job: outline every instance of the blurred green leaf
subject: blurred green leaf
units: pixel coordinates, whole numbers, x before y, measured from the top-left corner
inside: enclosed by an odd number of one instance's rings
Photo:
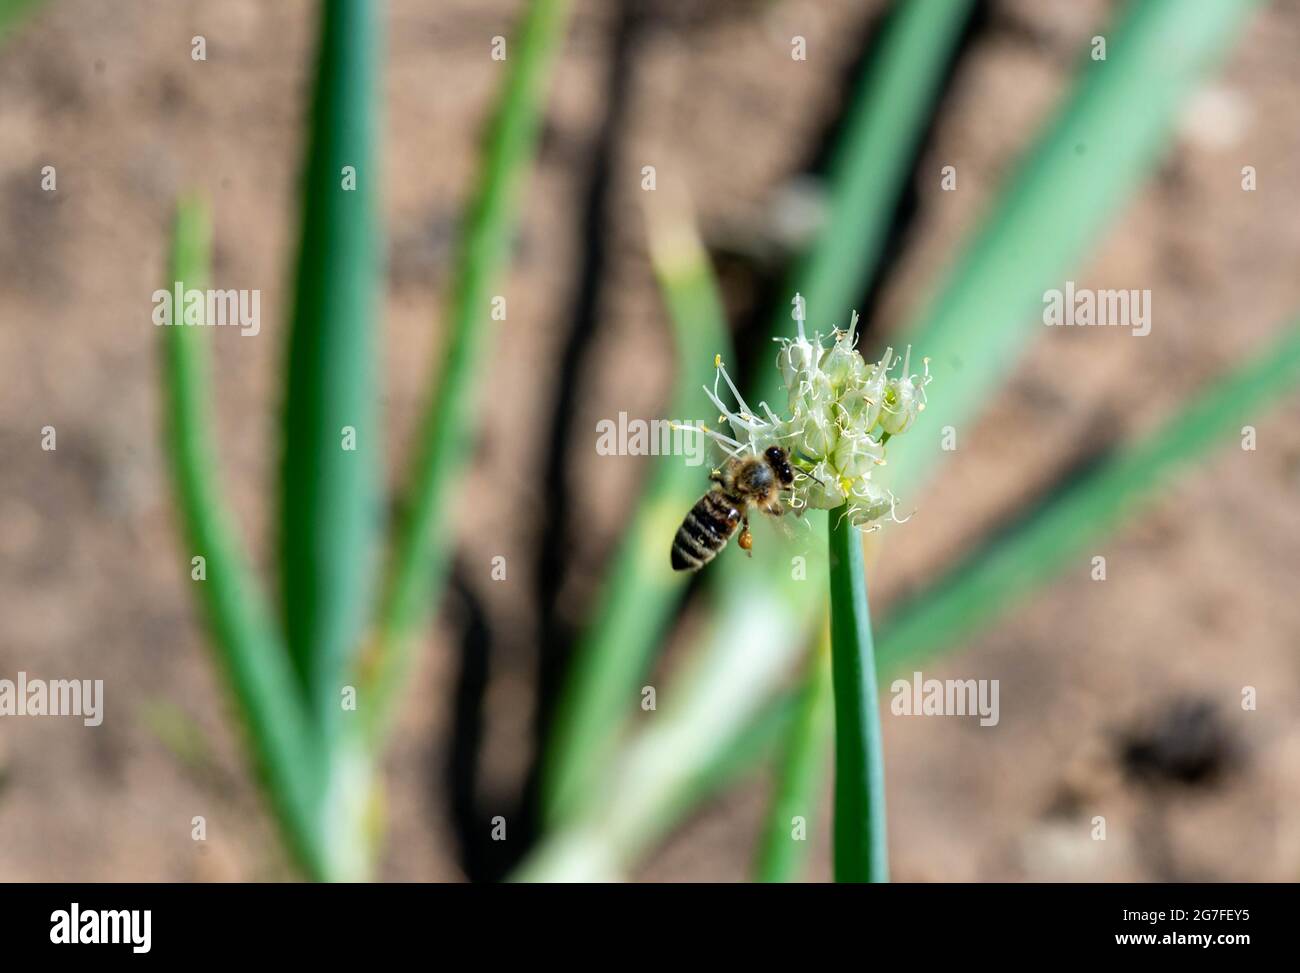
[[[764,830],[760,839],[756,867],[756,880],[766,882],[791,882],[799,879],[812,843],[807,836],[797,841],[792,835],[793,819],[800,816],[809,832],[815,827],[821,788],[824,778],[826,751],[830,743],[834,711],[832,690],[830,634],[828,629],[821,645],[809,661],[809,671],[798,694],[797,712],[793,716],[776,778],[776,783]]]
[[[476,421],[478,389],[485,388],[483,367],[496,332],[490,317],[491,286],[506,262],[517,218],[519,195],[528,169],[533,162],[550,68],[563,42],[569,11],[568,0],[533,0],[508,51],[503,90],[487,130],[485,148],[454,267],[452,290],[445,320],[448,343],[440,364],[436,390],[423,417],[417,455],[391,545],[391,556],[381,608],[379,640],[364,664],[361,700],[370,739],[377,744],[390,718],[410,664],[412,630],[426,617],[444,579],[455,535],[452,509],[453,486],[468,464]]]
[[[632,737],[612,758],[593,793],[553,828],[512,876],[515,881],[592,881],[620,879],[687,812],[728,787],[769,754],[794,725],[795,700],[782,698],[759,710],[749,710],[744,733],[709,734],[710,725],[720,728],[734,726],[737,717],[733,706],[745,702],[740,694],[721,702],[718,712],[711,712],[694,693],[689,695],[691,709],[682,711],[671,699],[645,731]]]
[[[1130,515],[1135,505],[1154,497],[1176,469],[1202,457],[1210,448],[1237,433],[1244,424],[1257,422],[1267,409],[1300,384],[1300,320],[1272,346],[1198,396],[1155,434],[1132,446],[1044,504],[1010,534],[981,549],[943,579],[894,611],[884,623],[879,640],[879,658],[883,676],[914,665],[941,651],[961,645],[1037,587],[1041,587]]]
[[[598,599],[595,621],[576,647],[570,674],[561,696],[544,776],[544,814],[553,823],[572,807],[604,764],[629,714],[636,711],[637,692],[689,576],[671,569],[670,542],[688,509],[708,487],[707,468],[692,466],[681,457],[658,457],[651,466],[651,477],[615,556],[610,579]],[[669,311],[676,349],[676,382],[669,408],[672,420],[700,422],[708,403],[700,388],[715,375],[714,356],[728,353],[730,337],[707,257],[685,213],[670,223],[648,214],[648,222],[659,229],[651,234],[651,254]]]
[[[324,0],[321,6],[320,44],[303,183],[303,207],[288,363],[280,505],[280,579],[286,640],[310,709],[329,737],[341,716],[340,690],[348,682],[347,663],[357,649],[369,614],[380,513],[378,483],[385,460],[375,416],[380,267],[376,189],[380,176],[373,146],[377,121],[375,96],[380,57],[379,8],[368,0]]]
[[[773,338],[789,337],[792,332],[791,303],[797,291],[805,298],[809,331],[829,332],[834,324],[846,327],[850,313],[873,275],[902,190],[911,176],[909,165],[931,119],[947,65],[973,7],[971,0],[908,0],[895,5],[884,25],[878,55],[869,62],[852,97],[841,135],[837,140],[827,170],[827,222],[806,254],[798,261],[786,287],[786,304],[774,310],[771,331]],[[785,393],[778,374],[770,369],[760,375],[759,398],[778,399]]]
[[[42,0],[0,0],[0,43],[8,37],[9,33],[17,27],[23,17],[27,16],[40,4]]]
[[[723,747],[711,751],[709,759],[700,765],[694,778],[688,781],[677,797],[682,813],[707,801],[744,778],[766,759],[783,751],[782,744],[799,732],[804,700],[793,692],[778,697],[756,714],[744,734],[738,734],[726,741]],[[825,712],[829,715],[829,671],[827,667],[825,685],[827,690]],[[671,822],[673,816],[666,816],[665,821]]]
[[[1256,4],[1253,0],[1204,0],[1190,5],[1179,0],[1144,0],[1129,3],[1108,36],[1107,60],[1095,61],[1083,54],[1075,92],[1039,138],[930,301],[905,334],[914,347],[932,359],[933,383],[929,386],[923,427],[928,437],[890,455],[889,481],[902,496],[915,492],[946,454],[940,448],[943,427],[969,425],[1007,376],[1032,339],[1044,330],[1041,317],[1043,291],[1064,285],[1063,276],[1084,257],[1113,216],[1152,171],[1184,100],[1226,53]]]
[[[189,557],[204,556],[206,580],[194,582],[206,608],[218,655],[238,705],[270,797],[290,847],[309,875],[328,877],[332,870],[317,812],[324,776],[323,765],[311,743],[311,734],[287,653],[240,545],[230,526],[219,485],[209,417],[215,413],[209,390],[207,355],[208,329],[177,324],[165,328],[163,339],[168,431],[167,446]],[[168,291],[176,281],[188,288],[206,288],[210,263],[210,228],[206,209],[196,200],[183,200],[177,208]]]

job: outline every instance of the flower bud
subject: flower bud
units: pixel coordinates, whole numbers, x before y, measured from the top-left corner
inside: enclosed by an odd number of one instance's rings
[[[820,367],[829,379],[834,389],[841,393],[861,383],[865,375],[866,365],[861,356],[854,348],[855,337],[854,333],[857,317],[855,313],[848,331],[837,332],[835,343],[823,358]]]
[[[893,496],[871,480],[864,480],[857,485],[848,500],[850,521],[856,526],[864,526],[887,515],[892,514],[895,502]]]
[[[841,477],[853,480],[869,477],[875,467],[884,460],[884,447],[869,436],[842,434],[839,439],[831,455],[831,463]]]
[[[892,436],[900,434],[908,430],[925,406],[924,386],[929,382],[928,359],[925,360],[925,377],[909,375],[910,347],[904,359],[902,374],[886,383],[879,423],[881,428]]]
[[[814,461],[818,461],[830,455],[834,449],[839,436],[839,428],[835,422],[830,419],[825,410],[813,409],[804,414],[802,424],[795,444],[798,451]]]
[[[777,356],[776,363],[787,389],[792,390],[816,371],[822,353],[820,348],[807,341],[805,337],[800,336],[796,339],[783,342],[782,347]]]

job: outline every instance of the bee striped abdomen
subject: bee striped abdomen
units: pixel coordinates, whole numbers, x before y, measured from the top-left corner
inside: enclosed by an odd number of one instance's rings
[[[703,495],[692,508],[677,531],[672,547],[672,568],[679,571],[695,571],[708,564],[726,544],[740,521],[743,501],[726,495],[723,491],[716,489]]]

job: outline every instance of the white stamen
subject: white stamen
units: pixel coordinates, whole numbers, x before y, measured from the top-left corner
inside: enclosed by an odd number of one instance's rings
[[[751,411],[727,372],[724,365],[719,363],[718,369],[734,396],[743,414],[750,414]]]

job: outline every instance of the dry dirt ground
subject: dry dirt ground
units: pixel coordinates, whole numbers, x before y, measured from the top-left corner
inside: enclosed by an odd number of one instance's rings
[[[0,672],[105,678],[109,718],[94,731],[69,720],[0,720],[0,880],[264,880],[290,876],[248,775],[196,617],[159,451],[158,336],[149,319],[175,194],[196,187],[215,205],[217,279],[262,291],[262,334],[216,333],[219,421],[225,492],[264,568],[273,507],[280,360],[314,4],[302,0],[201,2],[53,0],[0,48]],[[1300,398],[1258,420],[1259,450],[1221,449],[1104,545],[1109,580],[1096,584],[1083,562],[926,675],[1001,680],[1002,722],[992,730],[962,720],[887,718],[885,728],[895,877],[906,880],[1295,879],[1300,873],[1300,600]],[[1263,343],[1299,305],[1300,9],[1288,2],[1261,11],[1214,83],[1194,101],[1163,165],[1075,276],[1081,286],[1151,287],[1158,319],[1147,339],[1105,329],[1056,330],[1039,337],[932,489],[910,500],[922,513],[892,535],[876,586],[883,606],[958,556],[1035,494],[1084,438],[1124,440],[1150,430],[1189,393]],[[841,82],[880,3],[728,3],[702,18],[673,3],[639,43],[620,144],[601,327],[574,423],[588,429],[604,415],[655,415],[672,377],[664,314],[645,255],[638,182],[645,158],[694,198],[707,235],[764,206],[838,110]],[[532,671],[529,552],[547,503],[535,480],[580,248],[577,212],[604,95],[612,7],[579,2],[549,106],[540,168],[531,182],[509,281],[510,319],[494,352],[482,442],[464,496],[459,532],[467,562],[507,552],[518,583],[478,592],[497,624],[516,633],[494,658],[486,711],[486,792],[510,788],[527,767]],[[519,2],[392,0],[383,171],[389,250],[385,401],[391,476],[400,469],[439,339],[438,316],[458,214],[472,175],[478,132],[500,76],[488,40],[511,31]],[[906,254],[880,296],[878,326],[887,333],[915,307],[1064,90],[1081,51],[1112,9],[1108,2],[997,2],[959,65],[922,161]],[[445,626],[429,633],[390,757],[385,879],[452,880],[463,878],[443,780],[455,663]],[[769,783],[760,775],[693,817],[639,873],[649,880],[744,879]],[[642,461],[600,465],[585,451],[573,460],[589,520],[573,547],[560,609],[584,605],[599,580]],[[812,877],[826,878],[825,821],[814,822]],[[934,172],[958,164],[960,191],[941,194]],[[791,35],[808,37],[809,61],[790,61]],[[57,192],[39,190],[41,166],[57,166]],[[1241,192],[1241,166],[1257,167],[1259,191]],[[208,61],[190,60],[190,37],[207,37]],[[209,841],[191,841],[192,816],[207,818]],[[1242,686],[1258,687],[1259,709],[1241,710]],[[44,425],[57,427],[57,451],[39,449]],[[1106,818],[1107,840],[1091,840],[1094,817]]]

